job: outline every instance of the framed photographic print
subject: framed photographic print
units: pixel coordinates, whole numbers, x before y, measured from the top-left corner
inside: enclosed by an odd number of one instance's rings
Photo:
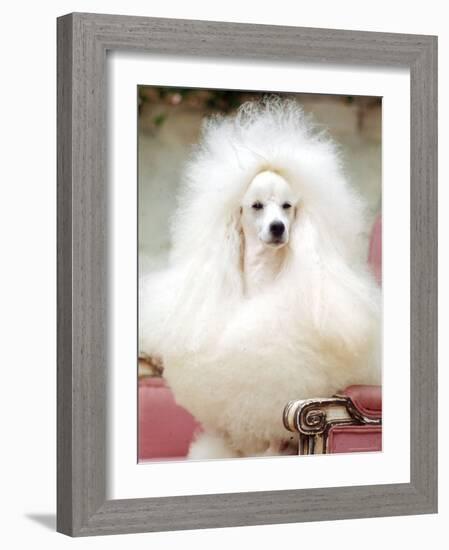
[[[437,37],[89,14],[72,14],[58,18],[58,530],[73,536],[266,524],[437,512],[437,231],[437,62]]]

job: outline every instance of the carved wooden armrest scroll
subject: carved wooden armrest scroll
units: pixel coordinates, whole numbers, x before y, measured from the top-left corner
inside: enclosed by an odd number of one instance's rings
[[[334,426],[346,426],[366,425],[377,426],[381,425],[381,419],[364,416],[355,406],[350,397],[340,395],[336,395],[330,398],[318,398],[292,401],[288,402],[284,410],[283,417],[284,426],[290,431],[299,433],[299,445],[298,454],[324,454],[328,452],[327,446],[329,430]]]

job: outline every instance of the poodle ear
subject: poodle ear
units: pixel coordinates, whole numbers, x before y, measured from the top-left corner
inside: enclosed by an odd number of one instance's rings
[[[244,249],[244,235],[241,221],[242,211],[242,207],[240,207],[230,218],[227,228],[227,237],[226,239],[228,247],[228,259],[230,263],[236,271],[236,275],[241,278],[243,271]]]
[[[241,276],[243,276],[244,268],[244,261],[245,241],[243,227],[241,220],[243,209],[241,206],[239,212],[237,228],[239,240],[239,260],[238,265]]]

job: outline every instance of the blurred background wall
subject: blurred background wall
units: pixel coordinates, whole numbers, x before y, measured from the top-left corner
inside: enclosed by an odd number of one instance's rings
[[[242,102],[261,97],[260,93],[214,90],[183,89],[142,86],[138,89],[139,107],[138,131],[139,201],[139,259],[141,273],[163,263],[170,245],[168,230],[169,218],[173,210],[174,200],[184,164],[189,154],[192,145],[198,141],[200,126],[204,117],[217,112],[232,113]],[[381,207],[381,98],[309,94],[277,94],[293,98],[302,105],[306,113],[311,113],[318,124],[329,130],[330,134],[341,146],[345,170],[351,183],[365,199],[369,212],[365,234],[367,243],[373,221]]]

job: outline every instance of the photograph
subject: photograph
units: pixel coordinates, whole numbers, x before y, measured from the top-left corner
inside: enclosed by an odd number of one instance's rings
[[[140,85],[136,95],[138,159],[138,348],[136,383],[138,387],[138,462],[222,459],[382,451],[382,97],[239,90],[180,88]]]

